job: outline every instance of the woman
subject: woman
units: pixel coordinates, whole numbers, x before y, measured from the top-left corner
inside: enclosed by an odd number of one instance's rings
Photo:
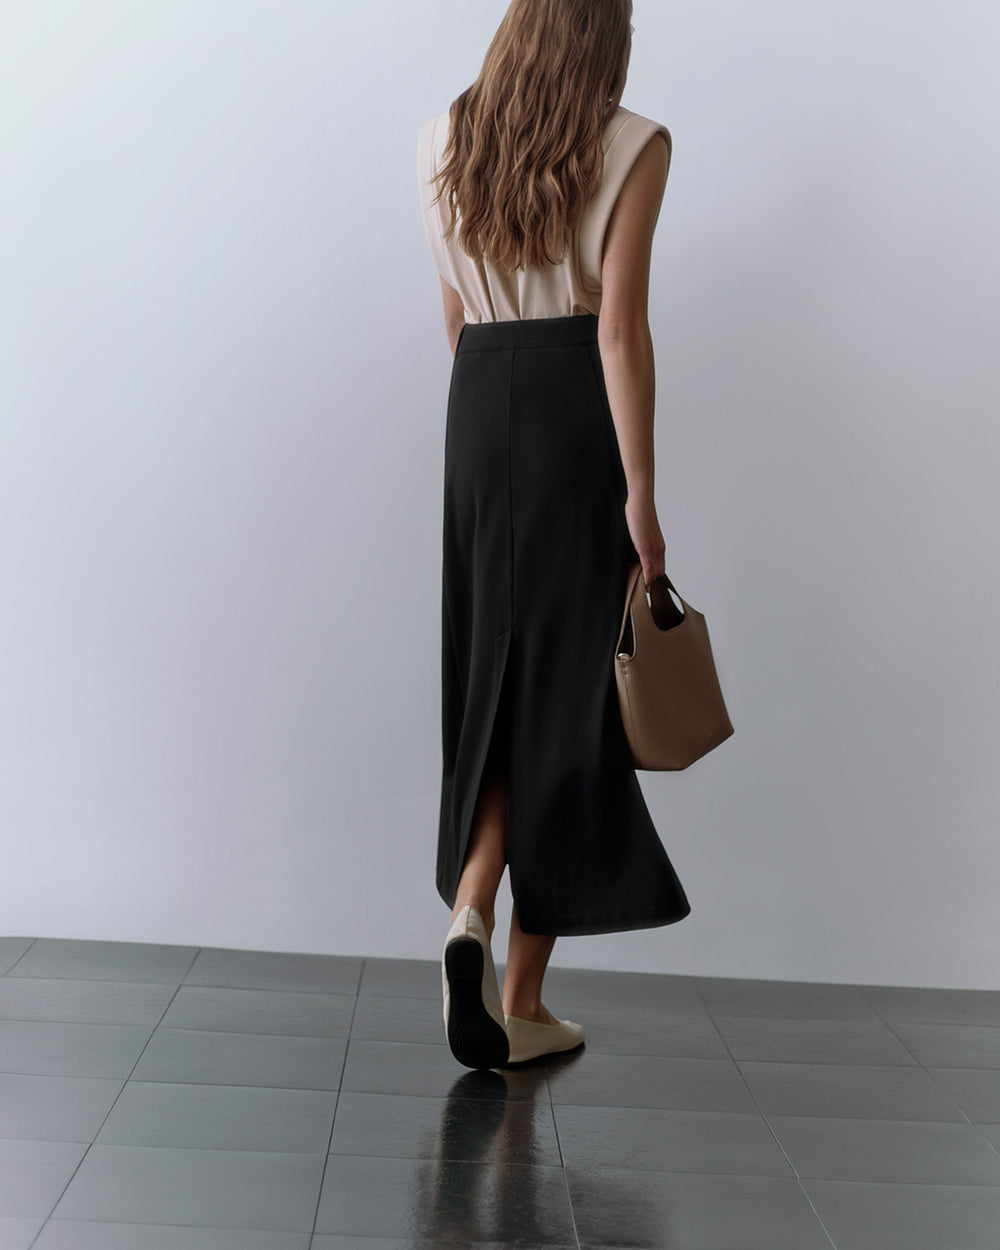
[[[442,778],[436,887],[453,912],[441,962],[446,1034],[455,1058],[469,1067],[494,1067],[576,1047],[585,1039],[581,1024],[556,1018],[541,1002],[541,985],[556,936],[620,931],[675,923],[690,913],[689,903],[651,820],[632,765],[617,699],[613,664],[629,565],[640,560],[645,584],[664,571],[664,545],[653,497],[654,365],[646,308],[651,244],[669,168],[671,139],[666,127],[620,106],[631,47],[632,0],[513,0],[490,45],[479,78],[442,114],[419,127],[418,158],[421,203],[428,240],[440,275],[446,330],[454,356],[446,420],[442,565]],[[513,908],[502,999],[491,952],[496,890],[509,866]]]

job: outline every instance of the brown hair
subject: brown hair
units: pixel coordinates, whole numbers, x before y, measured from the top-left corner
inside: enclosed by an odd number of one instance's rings
[[[453,237],[460,216],[459,245],[474,259],[484,258],[503,271],[561,261],[570,245],[576,225],[603,172],[603,133],[623,91],[631,43],[631,0],[513,0],[489,46],[478,79],[450,104],[448,138],[435,179],[441,185],[434,202],[444,196],[452,216],[444,237]]]

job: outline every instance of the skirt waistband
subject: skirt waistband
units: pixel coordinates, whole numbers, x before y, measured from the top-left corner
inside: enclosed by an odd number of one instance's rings
[[[461,352],[510,349],[516,347],[557,346],[596,341],[599,319],[596,314],[589,313],[546,318],[531,318],[464,324],[456,348],[456,355]]]

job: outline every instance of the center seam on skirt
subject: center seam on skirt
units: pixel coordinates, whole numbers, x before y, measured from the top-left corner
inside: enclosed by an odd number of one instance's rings
[[[508,385],[507,434],[509,547],[509,594],[508,598],[509,626],[512,630],[514,611],[514,533],[511,453],[511,425],[514,360],[517,348],[513,348],[510,353]]]

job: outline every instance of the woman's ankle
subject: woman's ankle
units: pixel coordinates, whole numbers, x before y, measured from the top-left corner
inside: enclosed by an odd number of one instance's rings
[[[502,998],[504,1010],[507,1014],[514,1015],[527,1019],[544,1014],[545,1009],[542,1005],[540,995],[528,995],[509,989],[505,985],[502,992]]]
[[[503,1009],[506,1015],[526,1020],[547,1023],[554,1023],[556,1019],[540,1001],[529,1002],[512,1000],[503,1002]]]
[[[452,912],[452,924],[456,919],[464,906],[471,904],[483,919],[488,934],[491,938],[495,927],[495,918],[493,908],[489,905],[473,896],[458,898]]]

